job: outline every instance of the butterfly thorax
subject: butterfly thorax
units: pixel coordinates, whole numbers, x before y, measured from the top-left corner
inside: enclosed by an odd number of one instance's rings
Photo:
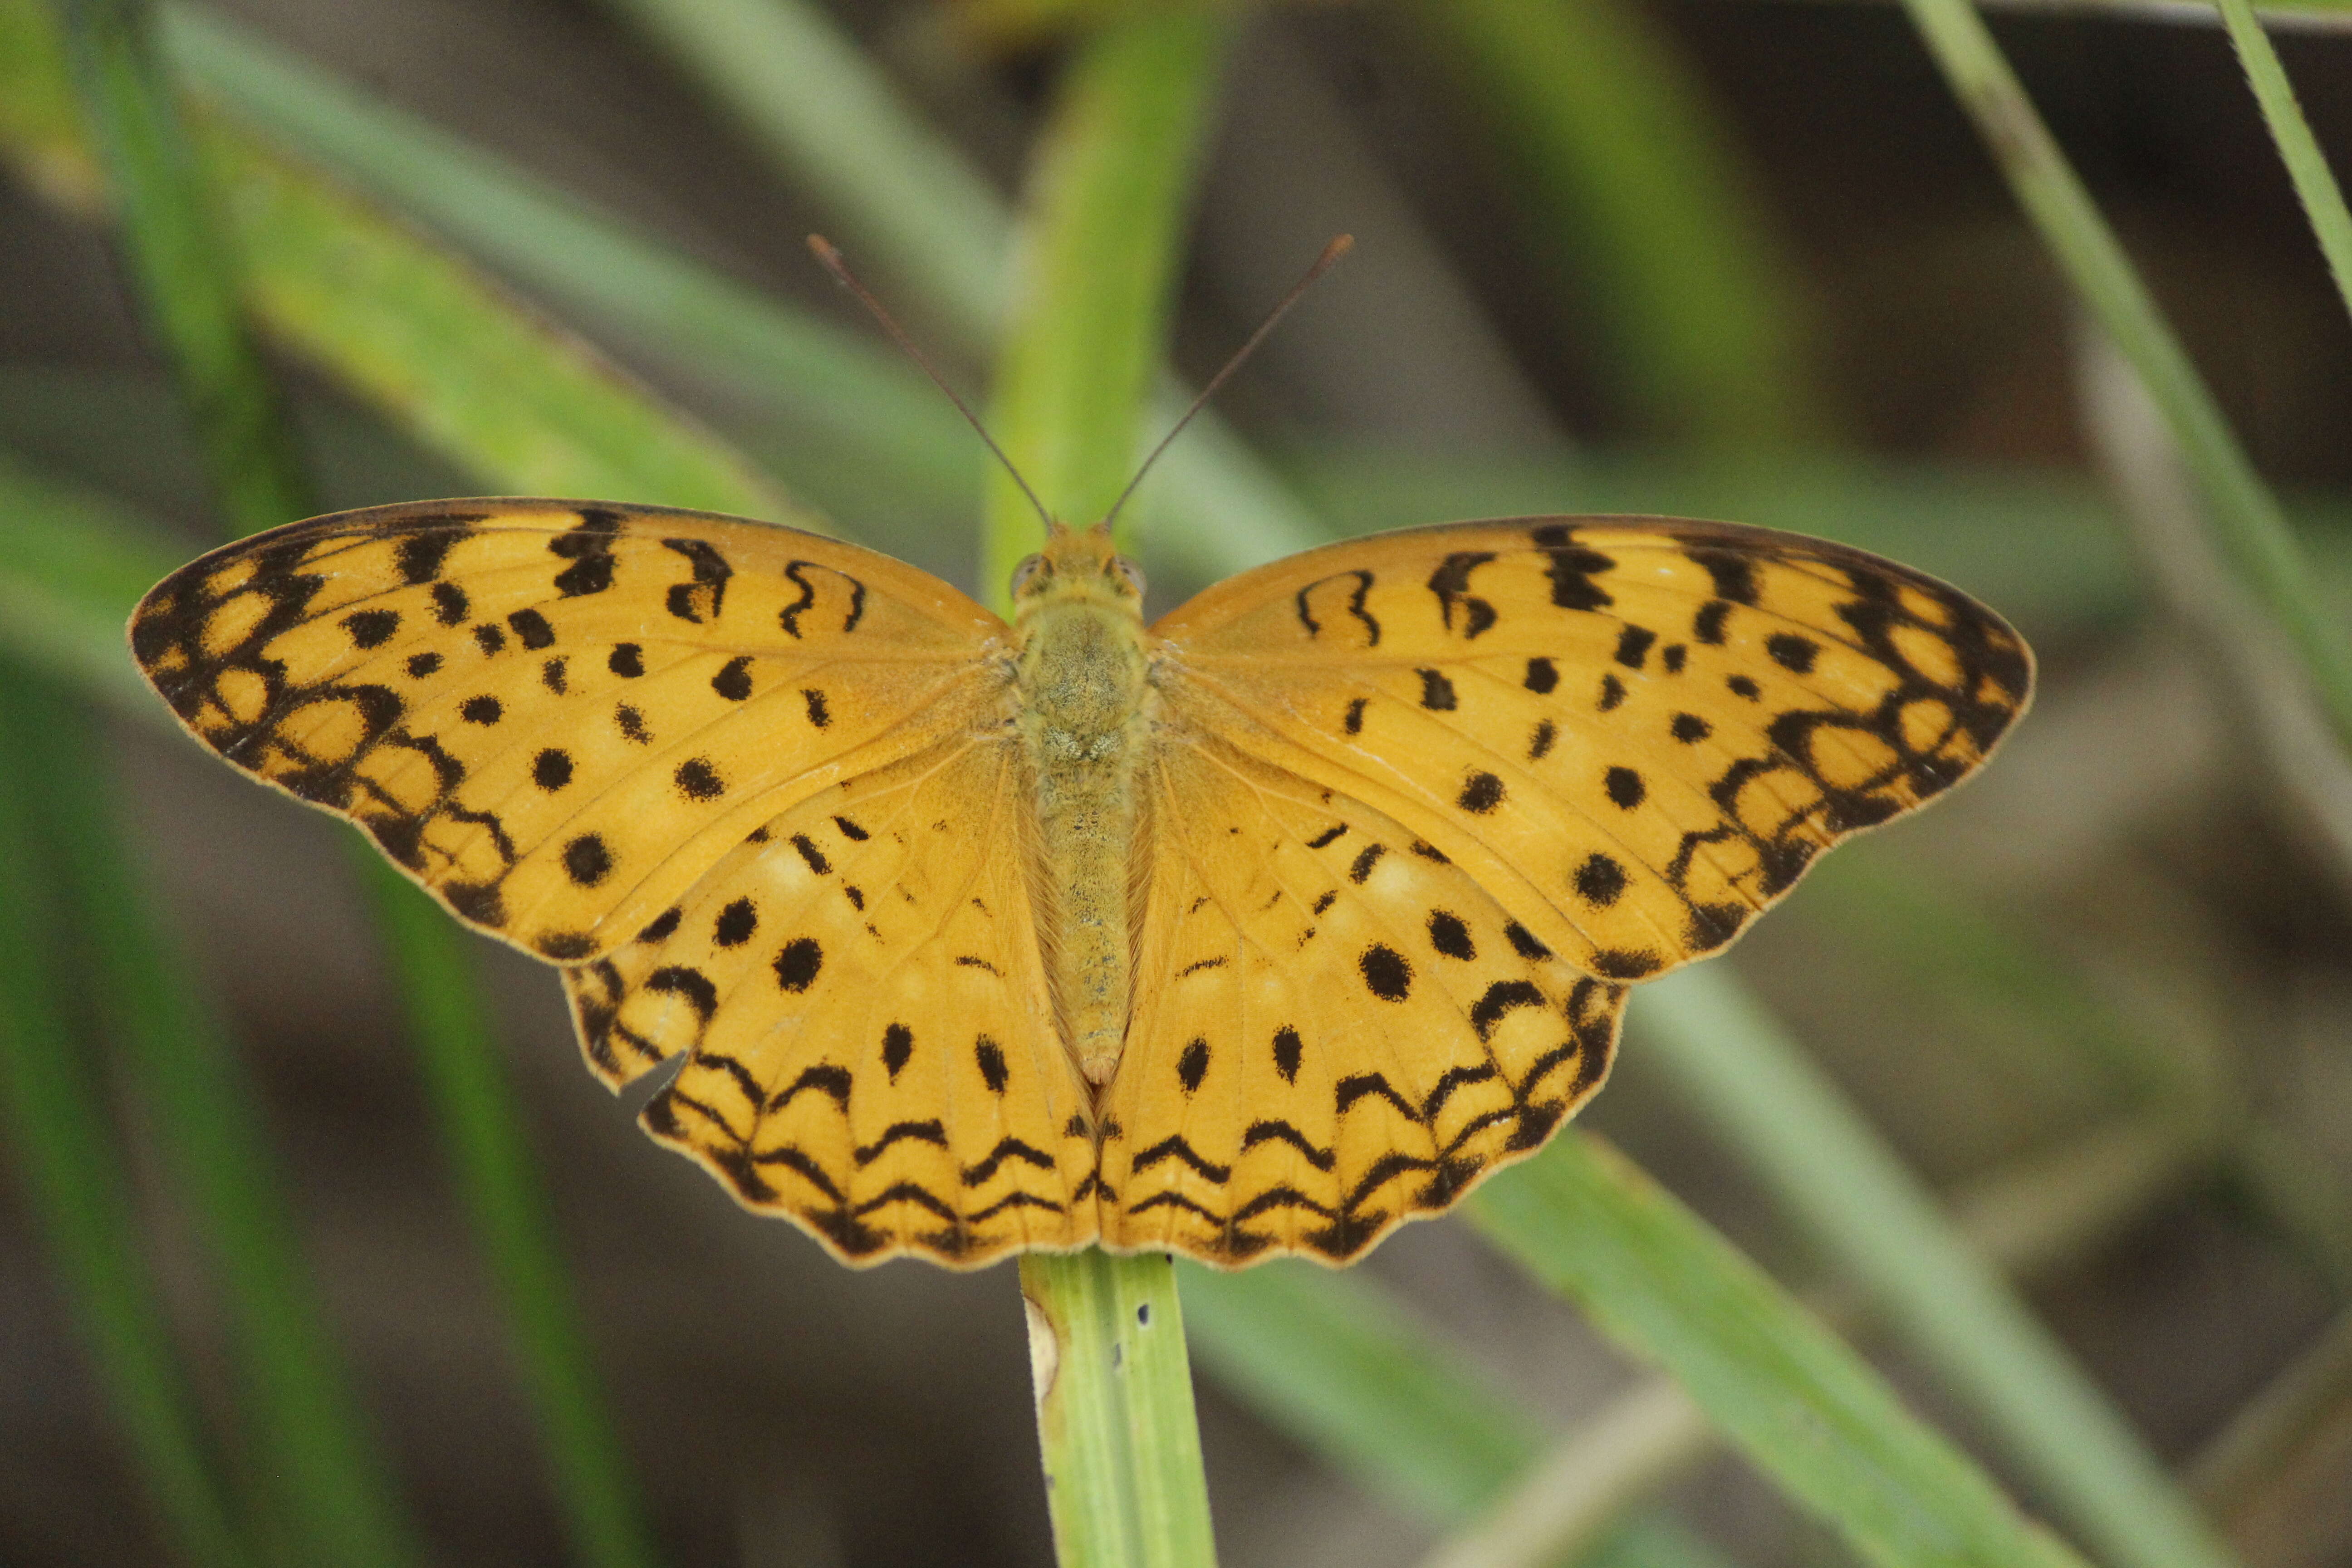
[[[1131,854],[1139,811],[1138,773],[1148,727],[1149,693],[1139,574],[1111,549],[1106,533],[1059,531],[1015,575],[1020,731],[1034,784],[1038,849],[1049,898],[1042,901],[1038,920],[1065,1041],[1089,1083],[1108,1082],[1118,1060],[1129,1014]]]

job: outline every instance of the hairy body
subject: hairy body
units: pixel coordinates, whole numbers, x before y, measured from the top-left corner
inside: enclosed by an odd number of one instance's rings
[[[1130,1014],[1133,847],[1139,819],[1139,773],[1151,720],[1139,575],[1114,552],[1104,530],[1058,531],[1016,578],[1018,730],[1034,784],[1042,887],[1040,932],[1066,1041],[1087,1082],[1102,1086],[1116,1070]]]

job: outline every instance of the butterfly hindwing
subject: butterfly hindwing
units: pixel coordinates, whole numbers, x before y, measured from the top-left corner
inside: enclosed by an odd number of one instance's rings
[[[862,1265],[912,1251],[953,1267],[972,1267],[1024,1247],[1069,1248],[1096,1237],[1090,1099],[1053,1029],[1024,864],[1018,756],[1012,741],[946,744],[825,790],[779,816],[726,856],[629,945],[565,974],[589,1067],[616,1089],[681,1051],[687,1059],[643,1115],[649,1132],[702,1162],[751,1207],[793,1217],[845,1261]]]
[[[940,582],[874,552],[797,531],[698,513],[521,500],[394,506],[329,516],[268,531],[207,555],[163,581],[139,606],[130,634],[137,660],[190,730],[231,763],[368,829],[393,859],[463,919],[544,957],[572,963],[611,949],[674,901],[726,850],[792,802],[973,724],[1006,700],[1003,622]]]
[[[1610,1062],[1624,986],[1582,974],[1556,956],[1434,848],[1368,805],[1261,763],[1208,733],[1170,728],[1148,778],[1151,883],[1139,941],[1134,1018],[1112,1092],[1103,1164],[1105,1243],[1125,1250],[1167,1247],[1228,1268],[1286,1251],[1339,1264],[1360,1254],[1402,1220],[1448,1207],[1488,1172],[1532,1152],[1601,1085]]]
[[[1214,585],[1153,627],[1170,706],[1267,761],[1364,799],[1447,854],[1549,946],[1587,973],[1640,979],[1721,947],[1790,887],[1822,848],[1929,800],[1979,766],[2029,699],[2032,660],[2017,634],[1979,604],[1923,574],[1850,548],[1738,525],[1601,518],[1527,520],[1405,531],[1308,552]]]

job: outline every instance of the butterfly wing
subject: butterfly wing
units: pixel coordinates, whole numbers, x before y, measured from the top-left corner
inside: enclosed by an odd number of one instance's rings
[[[953,741],[830,787],[782,813],[728,855],[628,944],[565,975],[589,1066],[615,1089],[681,1051],[687,1060],[642,1116],[648,1131],[701,1161],[750,1207],[793,1217],[845,1261],[860,1266],[911,1251],[955,1268],[981,1266],[1011,1250],[1079,1247],[1097,1235],[1091,1100],[1054,1028],[1025,871],[1024,797],[1017,742],[1002,735],[981,743]]]
[[[546,958],[573,963],[607,953],[668,908],[761,823],[841,780],[997,722],[1008,699],[1003,622],[944,584],[875,552],[798,531],[698,513],[555,501],[496,500],[393,506],[325,516],[257,535],[205,556],[163,581],[137,608],[130,637],[139,664],[191,731],[234,764],[366,828],[399,866],[466,921]]]
[[[1279,768],[1172,713],[1166,718],[1146,776],[1151,870],[1135,977],[1136,1006],[1103,1130],[1104,1242],[1121,1250],[1171,1249],[1226,1268],[1285,1251],[1340,1264],[1360,1254],[1402,1220],[1446,1208],[1487,1172],[1531,1152],[1601,1084],[1611,1060],[1624,985],[1581,973],[1551,952],[1455,864],[1375,806]]]
[[[1172,714],[1265,762],[1370,805],[1444,855],[1546,946],[1585,973],[1616,981],[1643,978],[1720,948],[1791,887],[1821,849],[1932,799],[1979,766],[2029,701],[2032,660],[2021,639],[1990,610],[1930,577],[1854,549],[1756,528],[1664,519],[1541,518],[1411,530],[1320,548],[1234,577],[1206,591],[1154,626],[1156,681]]]

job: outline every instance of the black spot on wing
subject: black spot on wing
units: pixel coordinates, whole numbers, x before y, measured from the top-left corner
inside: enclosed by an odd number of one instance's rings
[[[567,874],[575,884],[590,888],[602,882],[613,868],[614,858],[599,834],[588,834],[575,837],[565,846],[562,857]]]
[[[911,1058],[914,1046],[914,1037],[911,1028],[903,1023],[894,1022],[885,1027],[882,1044],[882,1058],[890,1079],[894,1081]]]
[[[526,649],[536,651],[552,646],[556,639],[553,629],[543,615],[536,609],[525,608],[510,613],[507,618],[509,625]]]
[[[1551,601],[1556,607],[1591,612],[1613,604],[1612,597],[1592,579],[1616,566],[1614,560],[1577,542],[1571,528],[1564,524],[1544,524],[1530,531],[1531,542],[1547,557],[1547,574],[1551,585]]]
[[[1286,1024],[1276,1028],[1273,1037],[1273,1052],[1276,1070],[1287,1083],[1296,1083],[1303,1055],[1303,1043],[1297,1030]]]
[[[1427,928],[1433,947],[1441,954],[1460,961],[1473,961],[1475,956],[1475,945],[1466,924],[1457,916],[1445,910],[1433,910],[1428,918]]]
[[[1595,908],[1606,908],[1613,904],[1625,889],[1629,880],[1623,867],[1609,855],[1594,852],[1574,872],[1573,882],[1579,896]]]
[[[625,679],[635,679],[643,676],[646,672],[641,646],[631,641],[615,644],[608,656],[607,666],[612,673]]]
[[[1210,1063],[1210,1049],[1205,1039],[1196,1037],[1186,1045],[1180,1054],[1176,1066],[1177,1078],[1188,1095],[1197,1090],[1203,1080]]]
[[[1811,673],[1821,647],[1811,639],[1797,634],[1783,632],[1774,634],[1766,639],[1766,651],[1774,661],[1793,673],[1801,675]]]
[[[820,944],[814,938],[801,937],[793,940],[778,952],[772,964],[780,988],[796,994],[805,992],[816,978],[822,967],[823,954]]]
[[[357,611],[345,616],[341,624],[356,647],[371,650],[389,640],[398,629],[400,616],[396,611],[382,608]]]
[[[1359,969],[1367,988],[1374,996],[1388,1002],[1402,1002],[1409,996],[1412,976],[1412,965],[1403,956],[1384,944],[1373,943],[1359,956]]]
[[[974,1051],[975,1063],[985,1085],[992,1093],[1003,1094],[1009,1080],[1009,1069],[1001,1046],[984,1034],[976,1037]]]
[[[678,790],[689,799],[699,802],[716,799],[724,793],[724,783],[709,759],[698,757],[682,762],[674,773],[674,781]]]
[[[1454,687],[1449,679],[1440,671],[1433,668],[1422,668],[1415,670],[1422,682],[1421,704],[1423,708],[1433,710],[1450,711],[1457,709],[1458,701]]]
[[[1656,640],[1656,634],[1650,629],[1629,624],[1622,628],[1613,657],[1616,662],[1629,668],[1639,670],[1643,668],[1648,651]]]
[[[1484,815],[1493,811],[1506,799],[1506,789],[1503,781],[1491,772],[1478,771],[1471,774],[1457,795],[1456,804],[1460,808],[1476,815]]]
[[[1505,934],[1513,948],[1521,957],[1532,961],[1549,959],[1554,956],[1551,950],[1516,921],[1509,921],[1505,928]]]
[[[743,945],[755,934],[759,922],[756,905],[750,897],[738,897],[722,909],[714,922],[712,939],[715,945],[723,949],[730,949]]]
[[[548,542],[551,552],[572,563],[553,578],[553,586],[565,597],[592,596],[611,589],[617,563],[613,552],[614,539],[622,525],[618,514],[601,509],[582,509],[580,525],[557,535]]]
[[[751,656],[739,656],[730,660],[711,679],[711,689],[726,700],[740,702],[749,699],[754,687],[750,674]]]

